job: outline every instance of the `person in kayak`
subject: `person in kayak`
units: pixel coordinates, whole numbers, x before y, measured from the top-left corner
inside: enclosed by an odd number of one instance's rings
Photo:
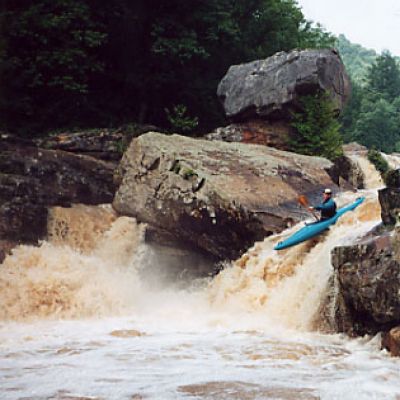
[[[324,190],[323,195],[323,202],[320,204],[314,207],[309,207],[310,212],[315,210],[320,211],[321,214],[320,221],[323,221],[333,217],[336,213],[336,210],[337,206],[335,202],[332,197],[332,193],[331,189],[328,188]]]

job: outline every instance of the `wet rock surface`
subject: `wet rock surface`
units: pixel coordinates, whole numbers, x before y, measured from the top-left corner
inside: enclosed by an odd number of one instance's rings
[[[275,232],[282,231],[289,224],[304,218],[307,212],[298,205],[297,198],[300,193],[308,196],[311,202],[319,198],[322,187],[335,187],[326,170],[332,166],[331,162],[323,158],[303,156],[262,146],[197,140],[177,135],[167,136],[153,131],[133,140],[120,163],[115,181],[120,185],[112,205],[120,214],[137,217],[138,221],[148,223],[157,241],[163,245],[163,240],[176,240],[219,259],[235,259],[255,242]]]
[[[394,169],[388,171],[385,177],[385,182],[387,187],[389,188],[400,189],[400,169]]]
[[[14,241],[6,240],[0,240],[0,264],[2,263],[4,259],[11,251],[18,243]]]
[[[381,214],[383,223],[386,225],[390,225],[393,226],[399,222],[400,204],[400,188],[387,188],[389,187],[379,190],[379,200],[381,204],[382,210]]]
[[[223,105],[227,117],[237,121],[244,121],[250,118],[275,119],[289,119],[291,111],[298,109],[299,96],[303,95],[314,94],[321,90],[329,92],[337,111],[341,111],[350,93],[350,82],[341,59],[335,50],[327,49],[317,50],[294,50],[288,53],[280,52],[264,60],[259,60],[239,65],[231,66],[219,85],[217,93]]]
[[[357,245],[337,247],[332,252],[332,262],[338,282],[338,289],[342,303],[337,309],[345,310],[345,314],[340,311],[336,317],[337,331],[344,331],[348,333],[362,335],[367,333],[372,334],[389,329],[400,324],[400,299],[398,295],[400,288],[400,271],[399,254],[395,244],[399,241],[398,232],[381,235]]]
[[[339,186],[344,189],[350,190],[351,189],[365,189],[365,177],[363,172],[359,165],[346,154],[341,156],[334,161],[334,165],[332,167],[329,171],[329,173],[333,181]]]
[[[48,207],[58,205],[67,207],[74,203],[97,204],[111,202],[115,191],[113,180],[114,164],[101,161],[91,157],[72,154],[62,151],[45,150],[37,147],[31,142],[25,141],[6,135],[0,135],[0,240],[33,243],[46,236],[47,212]]]
[[[382,220],[385,225],[393,226],[400,222],[400,169],[389,172],[387,176],[386,181],[387,187],[378,191],[380,204],[381,204],[381,214]]]
[[[400,228],[397,217],[400,207],[398,191],[397,187],[388,187],[379,191],[379,197],[382,213],[382,223],[378,225],[356,243],[350,246],[342,246],[332,249],[331,260],[334,272],[327,286],[326,297],[321,306],[316,319],[316,326],[323,331],[332,332],[344,332],[352,336],[370,334],[382,333],[382,346],[387,349],[394,355],[400,355],[400,341],[399,337],[400,315]],[[393,176],[389,181],[389,185],[397,186],[397,172],[393,172]]]
[[[385,332],[382,337],[382,347],[386,349],[394,356],[400,357],[400,326],[391,329],[389,332]]]

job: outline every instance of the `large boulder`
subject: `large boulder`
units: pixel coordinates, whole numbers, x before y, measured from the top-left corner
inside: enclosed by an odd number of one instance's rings
[[[262,146],[197,140],[177,135],[167,136],[153,131],[133,140],[120,163],[116,177],[119,187],[112,205],[120,214],[137,217],[138,221],[149,223],[153,238],[162,244],[164,240],[177,240],[220,259],[235,259],[256,241],[284,229],[290,224],[303,218],[308,213],[298,205],[297,198],[300,193],[309,196],[310,201],[318,201],[323,187],[336,188],[326,171],[332,166],[331,162],[323,158],[299,155]]]
[[[390,171],[387,175],[386,181],[387,187],[378,191],[379,199],[381,206],[381,214],[382,220],[385,225],[393,226],[400,221],[400,169]]]
[[[0,135],[0,240],[8,241],[33,243],[46,236],[47,212],[48,207],[57,205],[67,207],[74,203],[96,204],[112,202],[115,190],[113,179],[114,165],[91,157],[71,154],[63,151],[46,150],[37,147],[31,142],[23,141],[7,135]]]
[[[337,330],[353,334],[374,334],[380,331],[385,331],[400,324],[400,300],[399,296],[400,288],[400,270],[399,253],[396,244],[399,240],[398,233],[387,233],[351,246],[343,246],[335,248],[332,253],[332,262],[337,279],[338,286],[336,292],[342,304],[334,306],[338,313],[335,317]]]
[[[383,224],[378,224],[362,238],[352,245],[336,247],[332,250],[331,259],[334,271],[327,287],[326,297],[322,303],[316,321],[318,328],[331,332],[344,332],[351,335],[375,334],[380,331],[384,332],[384,347],[392,346],[394,338],[387,332],[400,324],[400,225],[395,225],[398,221],[398,214],[400,210],[400,199],[398,187],[399,179],[399,171],[392,171],[387,180],[389,187],[379,190],[379,197]]]
[[[386,173],[385,178],[385,182],[387,187],[389,188],[400,189],[400,169],[391,169]]]
[[[335,159],[334,164],[329,171],[329,173],[333,181],[343,189],[365,189],[365,176],[363,171],[360,165],[352,158],[345,154]]]
[[[319,91],[325,91],[329,93],[338,112],[342,110],[350,92],[350,82],[342,62],[337,52],[331,49],[315,49],[313,50],[294,50],[290,52],[280,52],[264,60],[259,60],[239,65],[231,66],[219,85],[217,93],[223,105],[227,117],[237,121],[243,121],[253,118],[274,119],[289,119],[291,111],[299,109],[299,95],[314,94]]]
[[[400,326],[393,328],[388,332],[385,332],[382,337],[382,347],[386,349],[394,356],[400,357]]]

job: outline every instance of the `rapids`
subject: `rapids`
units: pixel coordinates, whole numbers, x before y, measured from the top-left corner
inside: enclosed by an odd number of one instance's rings
[[[318,309],[326,294],[327,281],[331,275],[330,250],[335,246],[351,242],[370,230],[380,219],[380,209],[375,189],[361,192],[367,199],[355,212],[347,213],[325,235],[280,252],[272,250],[275,243],[298,229],[302,223],[254,245],[247,253],[215,277],[176,284],[148,279],[157,266],[143,240],[144,228],[131,218],[116,216],[109,207],[76,206],[71,209],[54,208],[49,219],[49,239],[39,247],[23,246],[16,248],[0,267],[0,399],[26,399],[318,399],[400,399],[400,361],[380,350],[380,337],[352,339],[343,336],[318,333]],[[341,193],[337,198],[339,206],[354,200],[360,193]],[[376,174],[369,173],[368,188],[381,184]]]

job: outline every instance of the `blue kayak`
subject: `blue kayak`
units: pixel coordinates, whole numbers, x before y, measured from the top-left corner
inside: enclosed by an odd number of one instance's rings
[[[337,210],[336,214],[332,218],[322,221],[309,224],[305,226],[291,236],[287,239],[278,243],[274,248],[276,250],[281,250],[293,246],[310,239],[320,234],[324,231],[328,229],[331,225],[335,224],[338,219],[345,213],[349,211],[353,210],[363,202],[365,198],[361,197],[352,203],[344,207]]]

